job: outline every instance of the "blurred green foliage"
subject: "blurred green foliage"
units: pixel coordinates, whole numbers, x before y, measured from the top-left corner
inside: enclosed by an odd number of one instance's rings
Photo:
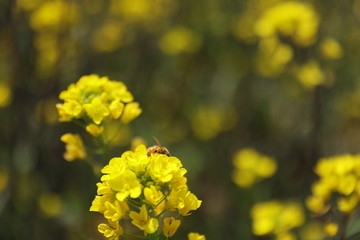
[[[66,123],[59,124],[55,106],[60,92],[83,75],[94,73],[125,83],[143,109],[142,115],[122,131],[114,157],[129,149],[132,137],[142,137],[151,147],[154,143],[152,136],[159,138],[172,154],[181,159],[188,171],[189,186],[204,203],[197,213],[187,218],[180,229],[176,239],[185,239],[187,232],[195,230],[206,235],[208,239],[270,239],[252,235],[249,209],[257,202],[273,199],[294,199],[302,203],[310,191],[310,185],[316,178],[312,169],[319,158],[338,154],[359,152],[360,132],[360,54],[359,41],[360,1],[310,1],[257,0],[253,1],[215,0],[182,1],[173,0],[0,0],[0,239],[103,239],[96,229],[101,220],[97,215],[88,211],[96,191],[96,182],[100,181],[91,167],[82,161],[66,162],[63,158],[64,146],[58,138],[67,131],[80,131],[76,126]],[[255,148],[277,160],[278,170],[274,177],[260,182],[248,189],[240,189],[232,180],[234,154],[243,147]],[[348,228],[350,233],[355,233],[359,222],[355,213]],[[299,235],[301,239],[310,240],[309,235],[314,237],[316,229]]]

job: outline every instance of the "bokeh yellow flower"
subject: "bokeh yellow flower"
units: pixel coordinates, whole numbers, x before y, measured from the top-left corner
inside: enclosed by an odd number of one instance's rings
[[[259,153],[255,150],[251,148],[244,148],[235,153],[233,158],[233,162],[235,167],[233,175],[233,179],[236,184],[241,187],[246,188],[251,187],[255,183],[262,179],[271,177],[275,173],[277,169],[277,165],[276,161],[272,158],[268,156]]]
[[[82,139],[81,139],[80,135],[68,133],[61,136],[61,141],[65,143],[66,143],[66,152],[65,150],[64,156],[65,160],[69,161],[73,161],[77,159],[83,159],[87,156]]]
[[[251,210],[251,214],[253,225],[252,229],[254,234],[260,236],[270,234],[274,234],[280,239],[293,239],[290,231],[294,228],[302,225],[305,219],[304,213],[302,208],[300,204],[296,202],[282,202],[275,200],[255,204]]]

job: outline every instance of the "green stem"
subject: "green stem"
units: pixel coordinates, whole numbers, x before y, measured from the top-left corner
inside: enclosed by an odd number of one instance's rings
[[[129,198],[127,201],[130,205],[137,209],[140,209],[141,206],[139,206],[139,203],[138,203],[133,200]]]

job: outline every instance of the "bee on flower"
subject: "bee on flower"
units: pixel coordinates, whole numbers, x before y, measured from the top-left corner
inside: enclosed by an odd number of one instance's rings
[[[104,174],[101,178],[101,182],[97,184],[98,188],[97,195],[93,201],[90,211],[100,212],[108,222],[99,225],[99,230],[105,237],[110,239],[115,236],[125,235],[130,233],[124,230],[123,226],[120,222],[130,218],[132,226],[142,231],[145,236],[150,235],[160,240],[160,236],[167,237],[173,236],[179,227],[181,223],[180,217],[189,215],[201,206],[201,201],[191,192],[186,184],[187,180],[185,176],[186,170],[178,158],[167,154],[169,152],[155,152],[141,144],[133,151],[126,151],[119,157],[112,158],[106,166],[100,171]],[[205,239],[192,237],[189,239]]]

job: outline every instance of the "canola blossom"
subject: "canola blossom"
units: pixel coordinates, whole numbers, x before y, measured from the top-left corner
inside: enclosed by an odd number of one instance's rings
[[[189,233],[188,236],[188,240],[206,240],[206,237],[205,236],[198,233]]]
[[[141,144],[133,151],[126,151],[119,157],[112,158],[109,163],[101,171],[103,175],[100,182],[97,185],[97,195],[93,201],[89,211],[101,212],[108,223],[99,224],[98,229],[107,239],[115,239],[122,235],[131,234],[125,231],[123,221],[130,221],[134,228],[141,229],[146,237],[148,235],[160,240],[161,236],[168,238],[174,235],[181,223],[178,217],[190,215],[192,211],[197,210],[200,206],[202,201],[189,191],[185,174],[187,172],[178,158],[159,153],[151,153],[145,146]],[[165,212],[175,216],[173,217],[165,216]]]
[[[319,23],[319,18],[311,4],[295,1],[284,1],[266,10],[255,24],[254,29],[255,34],[262,38],[270,37],[276,35],[288,36],[297,44],[301,46],[308,46],[315,42]]]
[[[302,208],[299,203],[295,202],[282,202],[275,200],[266,202],[262,202],[255,204],[251,210],[251,215],[253,223],[252,226],[252,230],[255,235],[261,236],[269,234],[273,234],[279,239],[296,239],[291,231],[293,228],[301,226],[304,222],[305,218]]]
[[[360,198],[360,183],[359,179],[360,175],[360,155],[351,155],[347,154],[333,157],[320,159],[314,170],[316,174],[321,178],[312,185],[312,194],[307,199],[306,203],[308,208],[316,215],[324,215],[332,208],[336,208],[345,215],[349,215],[355,211],[358,205]]]
[[[244,148],[235,153],[234,158],[233,156],[233,161],[235,168],[233,175],[233,181],[239,186],[243,188],[248,188],[257,182],[261,181],[262,179],[267,178],[273,176],[277,169],[277,162],[272,158],[268,156],[262,154],[251,148]]]
[[[59,98],[65,102],[56,105],[59,115],[59,120],[64,122],[81,119],[86,123],[99,125],[104,121],[108,119],[119,119],[124,123],[128,123],[140,115],[142,111],[138,103],[134,101],[132,94],[128,91],[126,86],[123,82],[109,80],[108,77],[102,77],[92,74],[80,78],[78,82],[69,86],[67,90],[61,92]],[[99,132],[96,129],[95,132]]]
[[[87,155],[83,142],[80,136],[81,135],[75,134],[67,133],[61,136],[61,141],[65,143],[66,145],[66,150],[64,154],[64,159],[68,161],[73,161],[77,159],[85,159]]]

